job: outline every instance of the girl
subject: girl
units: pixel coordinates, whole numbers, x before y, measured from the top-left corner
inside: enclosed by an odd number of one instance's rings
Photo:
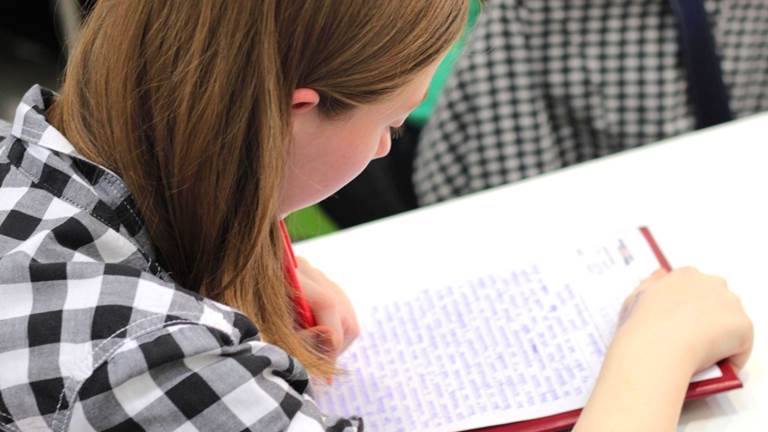
[[[344,293],[301,260],[295,275],[279,222],[285,214],[323,198],[358,174],[370,159],[387,154],[391,127],[398,127],[421,98],[442,55],[458,35],[466,16],[466,0],[182,1],[101,1],[96,4],[69,64],[60,94],[35,86],[26,94],[0,145],[0,379],[0,428],[7,430],[70,430],[363,431],[361,418],[339,418],[319,412],[310,395],[309,375],[328,378],[334,373],[333,359],[357,334],[356,320]],[[605,362],[601,378],[578,428],[585,430],[673,430],[688,380],[695,371],[726,357],[741,367],[751,346],[751,324],[722,281],[689,269],[653,277],[643,284]],[[299,285],[304,287],[308,305],[298,301]]]

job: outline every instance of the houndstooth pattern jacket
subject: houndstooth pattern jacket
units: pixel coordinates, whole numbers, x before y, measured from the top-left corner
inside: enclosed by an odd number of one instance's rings
[[[431,119],[422,134],[415,159],[413,180],[419,205],[425,205],[518,180],[690,131],[696,126],[688,99],[686,73],[678,41],[677,25],[670,0],[490,0],[479,18],[463,56],[459,59]],[[734,114],[739,117],[768,109],[768,3],[764,0],[702,0],[710,17]]]

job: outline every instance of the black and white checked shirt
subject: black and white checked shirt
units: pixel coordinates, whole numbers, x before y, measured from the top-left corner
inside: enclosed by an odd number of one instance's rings
[[[156,263],[155,253],[127,188],[118,176],[79,157],[70,144],[43,116],[55,94],[36,85],[26,94],[18,108],[13,125],[0,125],[0,430],[7,431],[268,431],[328,431],[349,432],[362,430],[361,420],[329,417],[319,412],[311,396],[307,372],[300,364],[277,347],[261,341],[257,328],[240,312],[180,288]]]
[[[687,97],[686,72],[682,64],[675,18],[668,0],[490,0],[479,18],[463,57],[459,60],[429,124],[422,133],[414,166],[414,183],[419,204],[424,205],[517,180],[692,130],[695,122]],[[736,117],[768,109],[768,0],[705,0],[722,63],[723,73]]]

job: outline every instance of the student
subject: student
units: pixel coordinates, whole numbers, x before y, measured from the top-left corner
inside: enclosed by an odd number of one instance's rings
[[[356,0],[298,2],[262,1],[98,1],[71,58],[60,94],[35,86],[25,96],[0,145],[0,423],[3,430],[44,430],[361,431],[364,420],[325,415],[313,403],[308,373],[322,379],[332,376],[334,359],[358,334],[353,310],[341,290],[302,260],[295,275],[279,222],[285,214],[324,198],[357,174],[373,158],[386,155],[390,144],[389,127],[398,127],[421,98],[442,55],[459,33],[466,16],[466,0],[365,2]],[[686,268],[667,275],[657,274],[641,286],[606,359],[600,381],[579,427],[585,430],[673,430],[691,373],[726,357],[742,367],[751,346],[751,326],[739,303],[720,280]],[[310,316],[297,296],[296,274],[314,316]]]

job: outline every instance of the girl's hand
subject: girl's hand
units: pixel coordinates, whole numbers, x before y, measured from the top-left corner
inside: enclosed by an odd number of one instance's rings
[[[308,261],[301,257],[297,257],[297,275],[305,296],[317,322],[317,326],[309,330],[315,334],[321,346],[331,358],[335,358],[343,352],[359,334],[359,327],[355,312],[348,298],[339,286],[332,282],[320,271],[310,265]]]
[[[644,431],[675,431],[689,382],[693,374],[727,358],[738,369],[744,366],[751,351],[753,334],[752,323],[746,315],[738,298],[728,290],[723,279],[703,274],[692,268],[682,268],[669,273],[660,270],[643,282],[625,303],[618,329],[604,360],[598,380],[573,432]]]
[[[638,342],[647,344],[648,349],[660,355],[680,354],[692,373],[700,371],[723,359],[728,359],[738,371],[744,366],[752,350],[753,330],[751,321],[746,314],[738,297],[728,290],[726,283],[722,278],[703,274],[690,266],[669,272],[658,271],[642,283],[626,301],[615,339],[636,338]]]

